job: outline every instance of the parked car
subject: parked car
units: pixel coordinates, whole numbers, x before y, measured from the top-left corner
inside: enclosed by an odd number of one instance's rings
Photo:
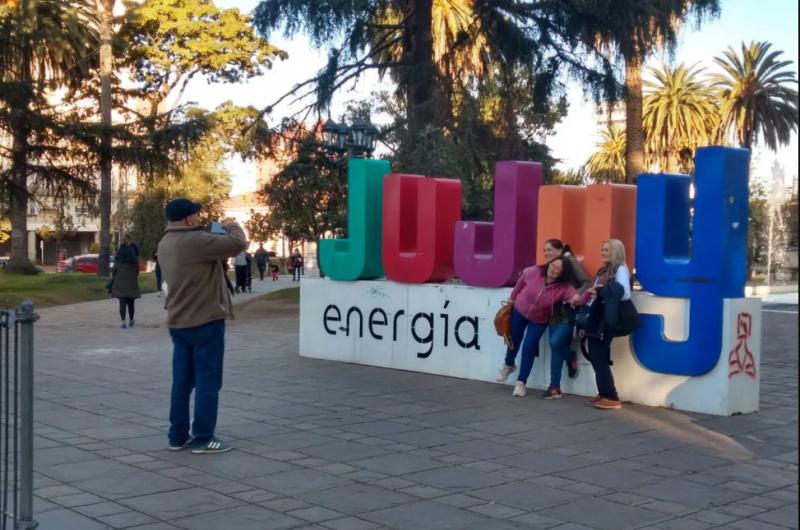
[[[99,258],[99,254],[86,254],[72,257],[62,260],[57,263],[57,272],[63,272],[97,273],[98,269]],[[114,260],[113,256],[110,256],[110,267],[114,268]]]

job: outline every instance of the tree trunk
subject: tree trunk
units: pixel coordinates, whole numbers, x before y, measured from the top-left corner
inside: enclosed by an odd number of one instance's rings
[[[408,119],[411,130],[419,132],[434,121],[433,94],[435,87],[435,77],[436,69],[433,58],[432,16],[433,8],[433,0],[410,0],[407,5],[406,15],[410,15],[403,37],[405,70],[405,87],[408,106]]]
[[[641,71],[641,57],[633,57],[626,60],[625,68],[626,78],[626,141],[625,164],[625,183],[634,184],[639,175],[644,172],[644,139],[642,109],[643,105]]]
[[[112,32],[112,23],[115,0],[97,0],[97,6],[100,13],[100,75],[101,83],[100,104],[102,132],[102,140],[100,154],[100,250],[98,276],[109,276],[110,272],[109,262],[111,250],[110,243],[112,159],[111,150],[111,127],[112,123],[111,112],[111,78],[113,69]]]
[[[28,182],[28,164],[30,127],[29,122],[30,106],[33,95],[33,87],[31,78],[32,52],[30,41],[26,32],[21,32],[19,73],[18,98],[12,106],[10,123],[12,139],[11,189],[11,256],[5,271],[20,273],[36,273],[36,269],[28,257],[27,210],[29,197]],[[24,27],[28,27],[31,15],[29,0],[21,0],[21,16],[24,21]]]

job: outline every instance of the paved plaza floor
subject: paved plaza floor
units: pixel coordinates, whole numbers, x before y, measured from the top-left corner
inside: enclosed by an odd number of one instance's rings
[[[117,329],[115,300],[42,310],[36,333],[35,511],[42,530],[91,530],[109,528],[220,530],[332,529],[337,530],[507,529],[612,530],[631,528],[694,530],[713,528],[760,530],[798,527],[798,360],[797,305],[785,305],[764,315],[761,412],[749,416],[719,417],[632,405],[615,412],[600,412],[573,395],[554,401],[511,398],[511,387],[400,371],[299,358],[297,305],[255,303],[240,309],[241,317],[229,324],[218,434],[237,449],[214,456],[167,451],[165,434],[170,380],[170,344],[158,297],[147,294],[139,304],[135,329]],[[258,293],[294,285],[287,279],[254,283]],[[254,299],[256,294],[236,296],[237,305]]]

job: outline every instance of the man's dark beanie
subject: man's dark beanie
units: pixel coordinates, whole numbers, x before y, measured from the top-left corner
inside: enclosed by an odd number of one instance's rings
[[[174,222],[182,220],[198,212],[202,207],[202,205],[184,198],[178,198],[167,203],[165,210],[167,221]]]

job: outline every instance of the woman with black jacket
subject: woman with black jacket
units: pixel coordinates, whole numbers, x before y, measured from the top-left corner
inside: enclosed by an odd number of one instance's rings
[[[617,239],[609,239],[602,244],[601,251],[602,264],[589,288],[584,291],[582,299],[590,304],[594,330],[588,334],[588,348],[590,361],[595,372],[598,395],[586,402],[600,409],[609,410],[618,409],[622,407],[614,382],[611,366],[610,350],[611,342],[618,332],[616,328],[622,324],[618,320],[620,303],[631,300],[631,274],[625,263],[626,259],[624,245]],[[612,319],[606,316],[613,313]]]
[[[132,241],[130,236],[126,235],[115,256],[114,263],[114,268],[111,289],[111,296],[119,299],[119,309],[121,321],[120,328],[134,327],[135,300],[141,296],[138,282],[139,270],[139,255],[138,248]],[[126,323],[126,311],[129,319]]]

